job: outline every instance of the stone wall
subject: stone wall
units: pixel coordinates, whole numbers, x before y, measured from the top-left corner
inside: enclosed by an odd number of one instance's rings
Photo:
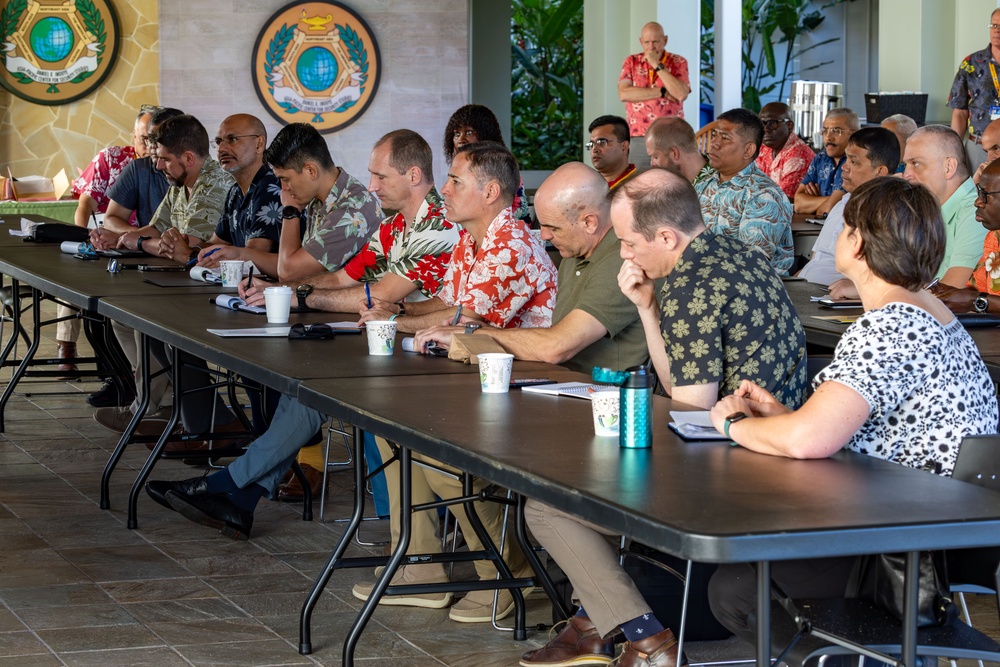
[[[468,35],[468,0],[347,0],[347,4],[364,17],[378,40],[382,61],[382,77],[374,101],[361,118],[340,132],[325,135],[335,162],[367,185],[367,165],[372,144],[387,131],[405,127],[421,133],[435,152],[435,180],[440,186],[446,174],[441,145],[445,126],[451,113],[469,100]],[[280,0],[171,0],[160,5],[160,38],[164,45],[161,61],[161,101],[199,117],[212,137],[223,119],[233,113],[252,113],[264,121],[270,139],[282,126],[270,116],[258,100],[251,81],[251,59],[257,34],[270,17],[287,2]]]
[[[46,106],[24,101],[0,87],[0,167],[9,167],[15,175],[54,175],[63,168],[71,179],[76,177],[78,168],[83,169],[99,150],[109,145],[129,145],[136,113],[142,104],[157,104],[159,99],[158,0],[130,0],[114,2],[121,28],[121,47],[119,60],[102,86],[85,98],[66,105]]]

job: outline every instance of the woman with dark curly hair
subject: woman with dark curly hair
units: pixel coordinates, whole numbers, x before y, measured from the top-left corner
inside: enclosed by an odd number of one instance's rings
[[[477,104],[467,104],[454,112],[448,122],[444,135],[444,148],[446,161],[450,165],[457,150],[466,145],[484,141],[493,141],[505,146],[500,126],[495,114],[486,106]],[[515,195],[513,204],[514,218],[531,222],[530,215],[522,181]]]

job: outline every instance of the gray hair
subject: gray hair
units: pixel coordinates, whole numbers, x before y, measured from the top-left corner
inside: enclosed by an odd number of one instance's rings
[[[895,124],[896,130],[906,138],[913,134],[917,129],[917,124],[912,118],[904,114],[895,114],[883,119],[881,124],[884,128],[885,123],[891,122]]]
[[[963,179],[969,177],[971,170],[962,138],[950,127],[942,124],[931,124],[918,129],[911,135],[910,140],[923,135],[931,135],[936,148],[947,157],[956,159],[958,163],[958,177]]]
[[[827,113],[826,118],[835,117],[841,117],[845,119],[848,126],[852,132],[860,129],[860,121],[858,115],[851,109],[845,107],[833,108]]]

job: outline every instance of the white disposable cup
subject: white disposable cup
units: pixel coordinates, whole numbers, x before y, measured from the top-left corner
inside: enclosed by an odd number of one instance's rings
[[[397,330],[397,324],[393,321],[369,321],[364,324],[367,330],[369,353],[371,355],[378,355],[385,356],[392,355],[394,350],[394,343]]]
[[[290,311],[292,295],[292,289],[287,286],[266,287],[264,291],[266,313],[268,323],[279,324],[283,324],[288,322]]]
[[[478,361],[482,391],[486,393],[508,393],[514,356],[507,353],[483,353],[478,355]]]
[[[595,435],[619,437],[619,413],[620,393],[618,389],[611,391],[598,391],[591,395],[592,407]]]
[[[219,262],[223,283],[223,287],[237,287],[242,279],[243,262],[239,260],[225,260]]]

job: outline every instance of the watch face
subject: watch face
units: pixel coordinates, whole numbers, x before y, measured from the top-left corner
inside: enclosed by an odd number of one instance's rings
[[[975,312],[979,313],[983,313],[987,312],[989,303],[987,298],[984,296],[980,296],[976,298],[973,304],[973,308]]]
[[[302,284],[297,287],[296,290],[297,295],[304,297],[312,293],[313,289],[313,286],[309,284]]]

